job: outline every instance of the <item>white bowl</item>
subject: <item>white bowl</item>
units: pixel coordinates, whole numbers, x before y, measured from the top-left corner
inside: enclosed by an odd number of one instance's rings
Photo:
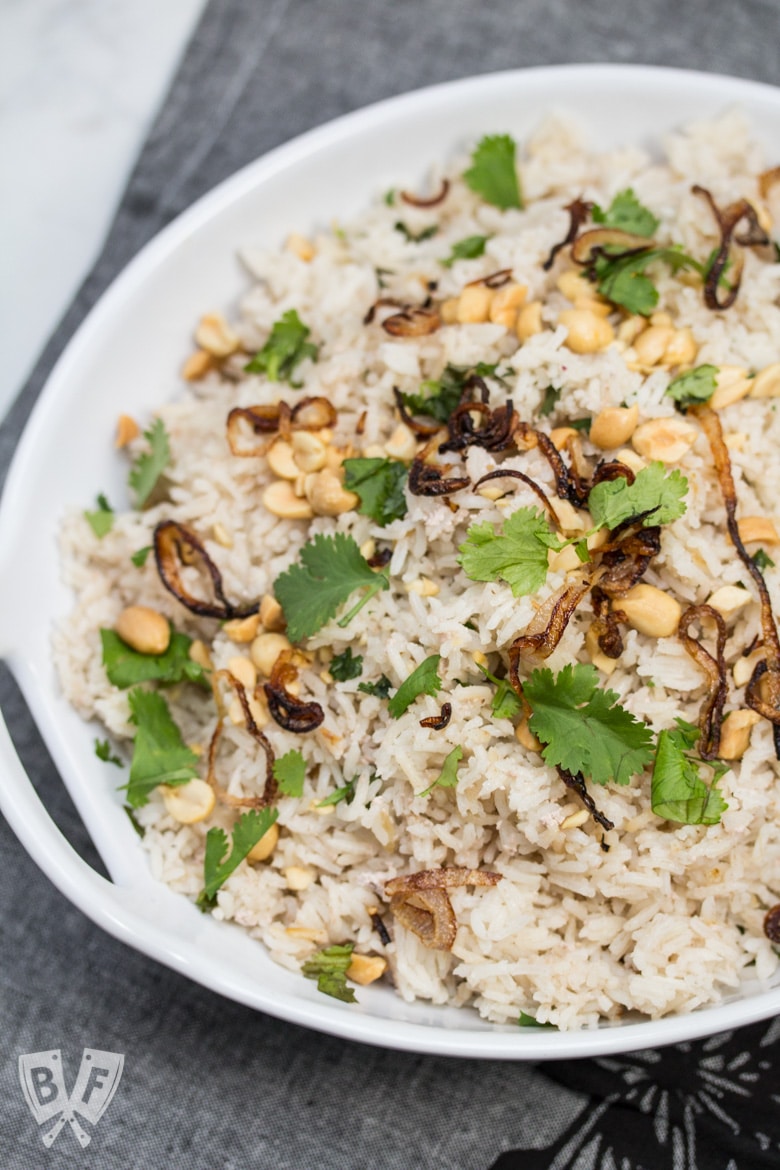
[[[561,109],[577,115],[599,146],[637,143],[653,147],[665,131],[693,118],[709,117],[736,103],[744,109],[775,160],[780,157],[780,89],[712,75],[620,66],[570,66],[501,73],[442,85],[381,103],[308,133],[245,168],[204,197],[152,241],[115,281],[73,338],[42,392],[13,461],[0,511],[0,645],[113,882],[98,876],[76,855],[52,822],[25,774],[0,720],[1,808],[24,846],[59,889],[107,932],[217,992],[278,1017],[351,1039],[408,1050],[461,1056],[535,1060],[620,1052],[706,1035],[780,1012],[780,986],[749,986],[720,1006],[653,1022],[633,1022],[575,1033],[496,1027],[469,1011],[404,1003],[387,988],[361,988],[359,1004],[345,1005],[320,994],[313,983],[272,963],[262,946],[235,927],[222,925],[152,878],[145,855],[121,807],[121,800],[93,751],[95,727],[86,725],[63,700],[53,671],[49,642],[52,625],[70,609],[71,597],[59,579],[57,532],[64,506],[87,506],[102,489],[116,502],[126,499],[123,470],[112,452],[113,427],[121,410],[141,417],[172,394],[195,320],[208,308],[228,308],[246,285],[235,255],[241,244],[281,242],[289,231],[351,215],[379,189],[418,182],[431,163],[489,131],[526,137],[546,111]]]

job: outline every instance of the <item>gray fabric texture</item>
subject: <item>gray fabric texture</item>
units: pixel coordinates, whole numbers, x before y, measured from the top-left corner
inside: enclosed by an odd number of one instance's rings
[[[547,1146],[582,1108],[584,1099],[529,1066],[438,1059],[378,1051],[309,1033],[222,1000],[117,943],[92,925],[50,885],[0,822],[0,1164],[8,1170],[86,1166],[107,1170],[186,1165],[191,1170],[237,1167],[429,1168],[488,1167],[504,1149]],[[744,0],[738,5],[695,0],[628,6],[609,0],[491,0],[397,0],[391,5],[339,0],[211,0],[138,162],[103,252],[0,431],[0,476],[4,474],[30,407],[66,340],[113,277],[154,233],[215,183],[271,147],[316,124],[385,96],[446,79],[499,69],[578,61],[642,62],[718,71],[778,83],[777,7],[773,0]],[[82,1152],[67,1131],[46,1151],[18,1087],[18,1054],[61,1047],[70,1087],[85,1045],[126,1053],[123,1081],[88,1149]],[[6,671],[0,674],[0,700],[28,771],[56,821],[80,853],[100,870],[100,862]]]

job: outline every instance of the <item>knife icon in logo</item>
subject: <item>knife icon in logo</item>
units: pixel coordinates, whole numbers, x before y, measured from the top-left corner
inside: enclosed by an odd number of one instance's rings
[[[69,1124],[81,1147],[85,1148],[92,1139],[77,1120],[76,1113],[94,1126],[104,1114],[116,1091],[123,1071],[124,1055],[85,1047],[73,1091],[69,1096],[66,1091],[63,1072],[61,1050],[50,1050],[19,1056],[19,1076],[25,1099],[39,1127],[55,1119],[50,1129],[42,1135],[44,1146],[50,1147],[65,1124]]]

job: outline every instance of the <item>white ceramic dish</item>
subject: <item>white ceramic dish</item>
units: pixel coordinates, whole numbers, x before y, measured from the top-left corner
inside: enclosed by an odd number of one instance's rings
[[[63,506],[86,506],[101,488],[116,502],[125,498],[124,471],[112,452],[113,426],[120,409],[141,417],[176,390],[176,373],[189,346],[193,323],[205,310],[230,307],[245,285],[235,249],[250,242],[281,243],[288,232],[354,214],[377,190],[418,181],[431,163],[485,132],[509,131],[522,140],[547,110],[564,109],[580,118],[597,145],[652,144],[669,128],[737,104],[745,109],[774,161],[780,158],[780,89],[711,75],[619,66],[575,66],[496,74],[431,88],[379,104],[308,133],[247,167],[204,197],[149,244],[116,281],[78,331],[48,381],[17,450],[0,510],[0,645],[113,881],[98,876],[76,855],[51,821],[18,760],[0,719],[0,806],[25,847],[58,888],[98,924],[123,941],[225,996],[296,1023],[368,1043],[423,1052],[472,1057],[538,1060],[625,1051],[709,1034],[780,1013],[780,987],[751,986],[719,1007],[655,1022],[632,1022],[576,1034],[490,1026],[471,1011],[405,1004],[387,988],[362,988],[357,1006],[322,997],[314,984],[273,964],[261,946],[236,928],[218,923],[153,879],[106,770],[93,754],[94,727],[85,725],[60,696],[49,653],[50,628],[72,603],[58,578],[57,530]]]

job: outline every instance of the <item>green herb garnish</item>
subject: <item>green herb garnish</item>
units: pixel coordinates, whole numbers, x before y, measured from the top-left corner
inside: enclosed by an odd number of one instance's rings
[[[516,143],[510,135],[485,135],[477,145],[471,156],[471,167],[462,175],[466,184],[485,201],[502,209],[522,208],[523,204],[516,164]]]
[[[521,1010],[517,1022],[520,1027],[533,1027],[547,1029],[557,1030],[557,1026],[551,1023],[540,1023],[531,1015]]]
[[[481,257],[484,253],[486,244],[490,238],[489,236],[475,235],[464,238],[453,245],[449,258],[440,261],[443,266],[450,267],[459,259],[473,259]]]
[[[677,728],[659,732],[651,786],[651,808],[656,815],[679,823],[708,825],[718,823],[728,806],[717,790],[718,783],[729,767],[718,761],[706,764],[713,770],[710,784],[701,779],[700,767],[705,763],[690,753],[699,735],[699,728],[677,719]]]
[[[592,416],[586,416],[584,417],[567,421],[566,425],[575,429],[576,430],[585,432],[589,431],[592,423]]]
[[[667,475],[663,462],[655,461],[638,473],[632,485],[623,477],[614,480],[601,482],[591,489],[588,499],[588,505],[596,528],[603,527],[613,530],[627,520],[642,516],[644,527],[666,524],[679,518],[687,511],[683,500],[688,490],[688,481],[677,469]]]
[[[206,837],[204,865],[204,886],[197,899],[197,905],[204,911],[213,909],[217,905],[216,894],[222,885],[276,821],[278,816],[278,809],[265,808],[260,810],[251,810],[241,815],[233,826],[231,848],[228,855],[228,836],[222,828],[210,828]]]
[[[108,739],[100,740],[96,738],[94,742],[94,748],[95,754],[101,761],[113,764],[119,767],[124,767],[124,761],[119,757],[112,753],[110,742]]]
[[[123,808],[136,834],[142,839],[145,837],[145,829],[138,820],[132,808],[125,804]]]
[[[542,743],[542,754],[547,763],[600,784],[611,782],[626,784],[652,760],[652,735],[650,729],[621,706],[616,692],[600,690],[596,668],[589,664],[567,665],[555,676],[549,668],[536,669],[523,685],[524,695],[533,710],[528,726]]]
[[[321,950],[304,962],[301,968],[302,974],[307,978],[316,980],[318,991],[347,1003],[357,1002],[354,991],[347,983],[347,972],[352,961],[353,943],[330,946]]]
[[[407,242],[412,243],[420,243],[435,236],[439,230],[436,224],[427,227],[416,233],[412,232],[403,221],[399,221],[394,224],[394,229],[404,236]]]
[[[398,461],[385,458],[352,458],[344,461],[345,478],[344,485],[346,489],[354,492],[360,497],[359,514],[370,516],[376,523],[383,527],[389,523],[406,515],[407,507],[404,489],[409,472],[404,464]]]
[[[126,787],[128,804],[134,809],[145,805],[152,790],[160,784],[175,786],[184,784],[197,776],[198,757],[183,742],[179,728],[172,718],[166,700],[158,693],[135,687],[128,696],[131,713],[130,720],[137,726],[128,783]]]
[[[554,410],[560,398],[562,391],[550,384],[546,389],[543,396],[542,402],[537,413],[543,417],[548,417]]]
[[[388,710],[391,717],[395,719],[399,718],[418,697],[423,694],[434,696],[441,690],[442,684],[438,674],[438,669],[441,659],[441,655],[435,654],[424,659],[400,686],[388,704]]]
[[[771,559],[763,548],[760,548],[753,554],[752,559],[761,572],[766,569],[775,567],[775,562]]]
[[[148,430],[144,432],[144,437],[149,444],[150,452],[141,454],[135,460],[129,472],[128,482],[135,495],[135,507],[139,509],[145,505],[154,491],[163,472],[170,462],[170,449],[169,438],[164,424],[161,419],[156,419]]]
[[[278,784],[280,793],[287,796],[296,797],[302,797],[306,767],[302,753],[294,748],[273,762],[273,775]]]
[[[617,194],[605,212],[597,205],[593,205],[592,216],[594,222],[630,233],[648,238],[652,236],[660,222],[654,214],[638,201],[631,187]]]
[[[134,565],[139,568],[142,568],[145,564],[149,554],[152,550],[153,546],[149,545],[141,548],[131,555],[131,560]]]
[[[208,689],[210,685],[203,668],[188,656],[193,640],[186,635],[172,631],[168,648],[163,655],[151,655],[139,653],[122,640],[113,629],[100,629],[103,663],[110,682],[123,690],[142,682],[157,681],[168,685],[187,680],[201,685]]]
[[[471,579],[478,581],[494,581],[500,578],[509,584],[515,597],[536,593],[546,580],[548,568],[548,550],[562,548],[561,543],[551,531],[546,518],[540,510],[532,507],[521,507],[508,518],[500,531],[487,521],[469,526],[467,541],[459,547],[458,561]]]
[[[456,787],[458,778],[457,773],[458,765],[464,755],[461,746],[456,746],[446,757],[438,776],[431,785],[417,795],[421,797],[429,795],[432,790],[437,787],[451,788]]]
[[[666,390],[666,395],[675,400],[682,409],[693,404],[709,401],[717,388],[718,366],[704,364],[679,375],[672,380]]]
[[[363,657],[359,655],[353,655],[351,647],[347,647],[342,653],[333,657],[328,668],[331,675],[337,681],[344,682],[360,676],[363,668]]]
[[[301,322],[296,310],[292,309],[285,312],[280,319],[273,325],[270,336],[262,348],[244,368],[248,373],[265,373],[270,382],[286,381],[294,388],[300,388],[302,383],[293,382],[293,376],[298,365],[307,358],[317,361],[318,347],[306,340],[310,332],[310,328]]]
[[[84,516],[98,539],[102,539],[113,527],[115,515],[105,495],[101,493],[96,497],[97,509],[93,511],[85,511]]]
[[[392,688],[392,682],[386,675],[382,674],[377,682],[362,682],[358,684],[358,691],[383,699],[387,699]]]
[[[356,784],[359,776],[354,776],[351,780],[347,781],[346,784],[336,789],[324,799],[316,804],[318,808],[336,805],[343,801],[350,804],[354,798]]]
[[[300,549],[300,563],[295,563],[278,577],[274,584],[274,593],[282,607],[286,619],[288,636],[294,643],[315,633],[331,619],[356,589],[367,588],[360,600],[339,622],[343,628],[376,593],[389,588],[389,578],[385,572],[374,572],[363,557],[355,540],[341,532],[331,536],[317,535]]]
[[[675,273],[683,268],[692,268],[700,272],[702,266],[676,246],[666,248],[650,248],[640,253],[621,257],[600,256],[595,262],[594,269],[599,293],[612,302],[625,308],[628,312],[647,316],[652,313],[658,302],[658,293],[651,279],[645,273],[645,269],[654,261],[661,261],[668,265]]]
[[[507,679],[499,679],[488,671],[487,668],[478,663],[476,664],[488,680],[496,686],[496,692],[492,701],[492,713],[495,718],[512,718],[522,710],[522,702]]]

